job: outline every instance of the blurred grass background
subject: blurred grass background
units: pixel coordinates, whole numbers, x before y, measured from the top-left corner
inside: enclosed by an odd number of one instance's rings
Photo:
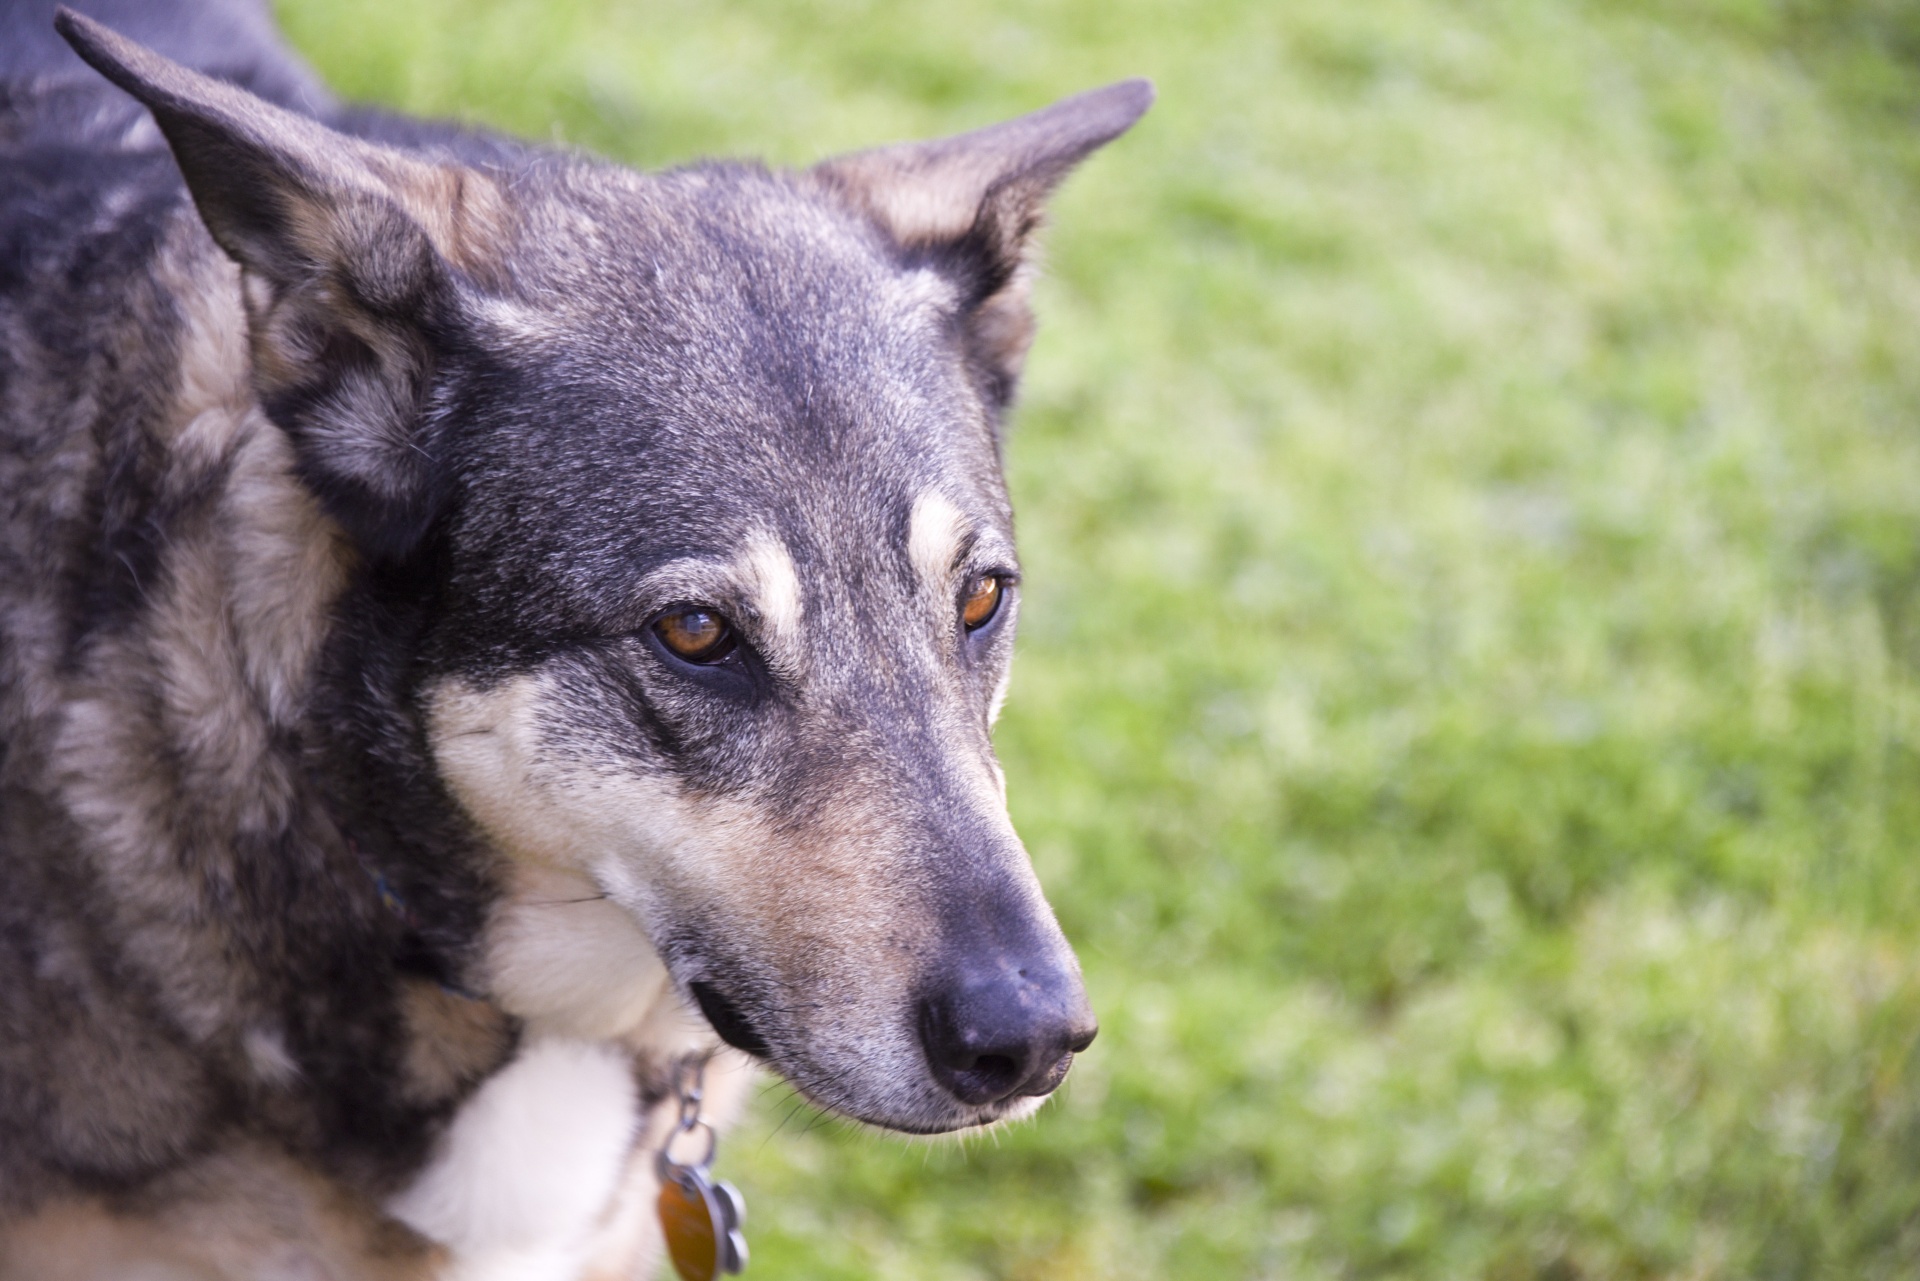
[[[288,31],[344,94],[566,141],[647,165],[743,151],[785,162],[986,123],[1111,78],[1153,75],[1162,101],[1137,132],[1091,163],[1058,201],[1037,351],[1009,452],[1030,583],[1015,691],[1000,735],[1017,819],[1085,965],[1105,1029],[1058,1102],[1025,1128],[933,1148],[844,1131],[769,1091],[721,1161],[750,1196],[755,1275],[767,1278],[1872,1278],[1920,1273],[1920,4],[1794,0],[958,0],[920,5],[845,0],[283,0]]]

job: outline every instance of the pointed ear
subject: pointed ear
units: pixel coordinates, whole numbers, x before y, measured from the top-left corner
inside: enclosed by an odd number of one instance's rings
[[[167,138],[208,231],[241,268],[251,334],[255,387],[267,412],[293,439],[302,478],[365,551],[380,558],[402,555],[423,535],[442,505],[449,480],[425,406],[442,340],[457,319],[459,278],[484,277],[505,223],[500,193],[481,174],[359,142],[224,83],[185,69],[83,16],[61,8],[54,25],[86,62],[147,106]]]
[[[1042,220],[1045,200],[1070,171],[1096,149],[1123,134],[1153,104],[1154,90],[1147,80],[1130,80],[1074,96],[1025,117],[954,137],[851,154],[821,162],[812,172],[878,225],[908,256],[941,268],[962,284],[969,352],[992,402],[1003,407],[1011,398],[1032,335],[1033,323],[1028,301],[1034,234]]]

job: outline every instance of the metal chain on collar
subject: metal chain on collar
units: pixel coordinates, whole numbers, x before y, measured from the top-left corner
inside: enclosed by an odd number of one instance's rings
[[[712,1180],[710,1172],[717,1149],[717,1134],[702,1114],[704,1074],[709,1057],[703,1055],[684,1058],[673,1065],[672,1074],[678,1109],[676,1120],[656,1153],[656,1170],[660,1186],[656,1208],[669,1255],[682,1281],[718,1281],[722,1276],[740,1273],[747,1264],[748,1252],[742,1231],[745,1209],[740,1193],[727,1182]],[[682,1160],[674,1156],[677,1141],[702,1130],[707,1141],[696,1159]]]

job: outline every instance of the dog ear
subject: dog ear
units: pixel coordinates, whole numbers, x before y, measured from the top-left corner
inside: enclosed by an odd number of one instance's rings
[[[292,436],[302,479],[363,549],[374,557],[397,557],[418,543],[442,506],[449,481],[433,425],[423,411],[439,350],[457,315],[456,269],[475,275],[502,223],[500,197],[489,181],[473,171],[433,164],[346,137],[230,85],[186,69],[70,10],[60,9],[55,26],[82,58],[149,109],[168,140],[203,220],[216,242],[240,265],[250,326],[255,386],[268,415]]]
[[[1130,128],[1154,101],[1151,83],[1136,79],[1086,92],[1024,117],[954,137],[851,154],[822,162],[812,171],[879,226],[909,258],[934,264],[962,283],[968,350],[992,402],[1003,407],[1011,398],[1034,329],[1029,303],[1033,236],[1042,219],[1045,199],[1080,161]]]

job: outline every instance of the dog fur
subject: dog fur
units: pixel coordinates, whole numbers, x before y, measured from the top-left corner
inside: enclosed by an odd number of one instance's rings
[[[1130,81],[974,134],[841,157],[797,173],[721,162],[650,174],[485,135],[341,107],[278,41],[261,5],[104,1],[58,19],[42,0],[0,2],[0,1277],[633,1277],[651,1259],[651,1164],[676,1063],[730,1045],[708,1070],[718,1113],[757,1058],[823,1107],[892,1130],[935,1133],[1030,1114],[1093,1032],[1077,970],[1008,821],[988,731],[1004,694],[1019,592],[999,438],[1030,336],[1031,242],[1049,191],[1147,108],[1151,91]],[[723,618],[732,649],[690,662],[661,639],[663,618]],[[995,1020],[1019,1023],[1031,1063],[999,1054]],[[976,628],[961,621],[968,592],[992,588],[999,606]]]

